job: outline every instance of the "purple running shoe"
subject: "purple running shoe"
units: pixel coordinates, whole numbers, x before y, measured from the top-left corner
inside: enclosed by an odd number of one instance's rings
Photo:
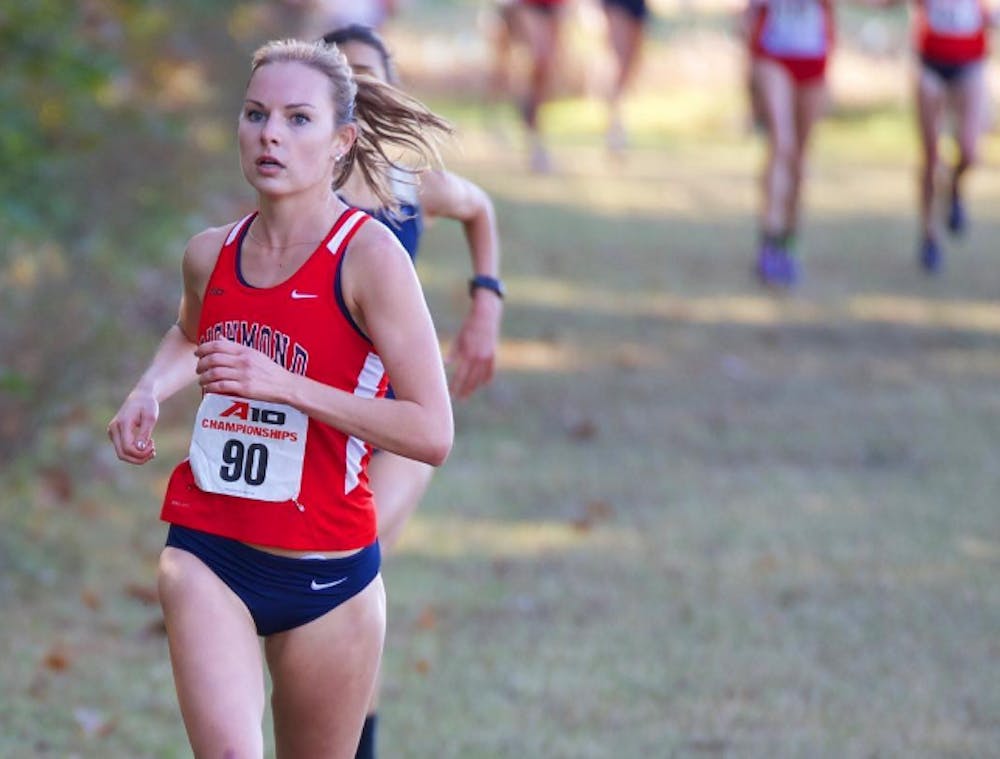
[[[924,271],[929,274],[935,274],[939,273],[943,265],[943,252],[936,239],[929,236],[924,238],[918,252],[919,262]]]

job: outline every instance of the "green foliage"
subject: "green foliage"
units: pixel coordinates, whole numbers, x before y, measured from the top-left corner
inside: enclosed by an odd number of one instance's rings
[[[36,3],[18,3],[5,13],[0,31],[0,66],[5,74],[0,82],[0,159],[7,168],[0,176],[0,192],[6,201],[0,209],[0,223],[14,235],[36,237],[66,230],[76,220],[75,206],[63,195],[68,183],[73,184],[88,160],[105,140],[106,109],[98,98],[125,66],[114,47],[111,31],[94,19],[88,19],[80,4],[43,0]]]
[[[220,119],[209,80],[213,57],[244,63],[245,55],[235,47],[225,20],[234,3],[160,2],[153,0],[91,0],[77,3],[39,0],[7,4],[0,12],[0,200],[0,419],[0,455],[25,450],[36,430],[80,404],[80,389],[118,375],[129,344],[148,342],[170,322],[177,289],[176,258],[192,226],[190,217],[203,198],[200,174],[214,159],[205,141],[191,138]]]

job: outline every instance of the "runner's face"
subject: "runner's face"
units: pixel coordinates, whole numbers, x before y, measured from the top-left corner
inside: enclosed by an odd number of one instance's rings
[[[254,73],[248,86],[238,128],[241,167],[248,182],[260,193],[270,195],[283,195],[301,191],[321,185],[326,189],[330,187],[336,157],[346,152],[353,134],[347,127],[336,128],[334,110],[329,81],[326,76],[309,66],[295,62],[281,62],[264,65]]]
[[[388,82],[388,75],[380,53],[377,49],[365,43],[357,41],[350,41],[338,46],[347,59],[355,73],[368,74],[384,82]]]

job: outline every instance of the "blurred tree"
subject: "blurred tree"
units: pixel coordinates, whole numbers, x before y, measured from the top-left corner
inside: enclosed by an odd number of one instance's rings
[[[0,3],[0,245],[0,460],[25,450],[39,428],[103,401],[131,360],[133,347],[156,338],[170,322],[178,288],[176,263],[185,238],[205,222],[206,194],[219,192],[219,165],[232,174],[232,136],[238,90],[230,82],[245,75],[248,48],[268,30],[260,11],[268,4],[194,0],[34,0]],[[230,97],[216,97],[216,87]]]

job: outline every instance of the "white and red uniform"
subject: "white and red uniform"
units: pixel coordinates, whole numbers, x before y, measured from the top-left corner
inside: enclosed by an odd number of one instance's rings
[[[924,60],[945,65],[958,65],[975,62],[985,57],[988,51],[987,34],[989,11],[982,0],[917,0],[914,17],[914,33],[917,52]]]
[[[752,26],[750,32],[750,49],[752,56],[773,60],[782,65],[797,83],[803,84],[823,78],[834,39],[834,17],[829,0],[751,0]]]
[[[204,398],[193,433],[191,455],[176,467],[168,485],[160,516],[165,521],[249,543],[296,550],[348,550],[367,546],[377,538],[374,504],[366,469],[372,450],[368,444],[285,405],[208,394]],[[318,248],[288,280],[271,288],[255,288],[242,281],[239,264],[241,245],[254,213],[234,225],[221,250],[205,291],[197,339],[199,343],[223,338],[256,348],[290,371],[362,397],[382,397],[388,382],[378,354],[350,317],[340,297],[339,270],[351,238],[370,217],[354,208],[343,213]]]

